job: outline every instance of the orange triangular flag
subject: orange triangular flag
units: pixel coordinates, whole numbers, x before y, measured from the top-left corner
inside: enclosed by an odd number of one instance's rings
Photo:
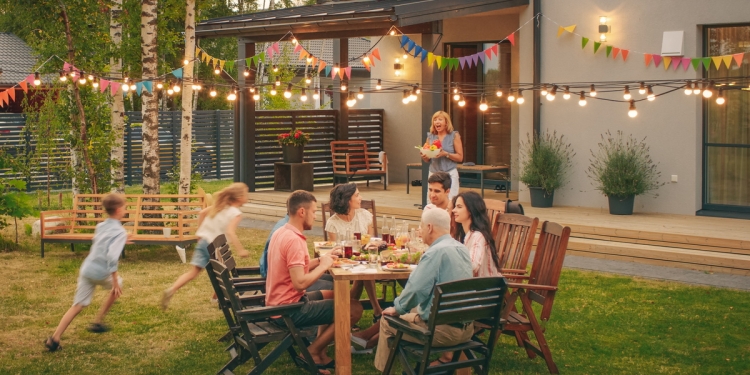
[[[370,57],[370,64],[373,68],[375,66],[374,57],[373,55],[368,56]]]
[[[370,67],[366,64],[365,65],[365,69],[369,72],[371,71]]]
[[[8,99],[7,90],[3,90],[5,91],[0,92],[0,106],[4,106],[4,105],[8,104]]]
[[[648,67],[651,62],[653,58],[653,55],[651,54],[644,54],[644,58],[645,64]],[[624,51],[623,52],[624,54]]]
[[[671,63],[672,58],[668,56],[664,56],[663,59],[663,65],[665,70],[667,70]]]
[[[726,67],[729,68],[730,68],[731,63],[732,59],[732,55],[726,55],[722,57],[722,60]]]
[[[719,69],[721,64],[722,56],[713,56],[711,58],[717,70]]]
[[[624,62],[626,60],[629,53],[629,50],[622,49],[621,51],[623,59]]]
[[[318,73],[320,73],[324,68],[327,65],[325,61],[321,60],[320,61],[318,67]]]
[[[743,60],[744,56],[744,53],[738,53],[733,55],[732,55],[738,67],[742,65]]]
[[[515,39],[514,34],[516,33],[511,33],[513,34],[510,34],[507,38],[514,47],[515,45]]]
[[[613,59],[616,59],[618,55],[620,52],[620,48],[618,48],[614,47],[612,51],[613,51]]]
[[[558,37],[566,30],[561,26],[559,26],[557,34],[557,38]]]
[[[300,52],[299,57],[300,60],[306,58],[308,54],[309,53],[305,50],[303,48]]]
[[[372,55],[380,61],[381,59],[378,48],[376,48],[372,50]]]
[[[362,59],[362,62],[366,70],[370,71],[369,64],[369,58],[365,59]]]
[[[345,70],[344,68],[340,68],[338,72],[339,79],[342,80],[343,80],[344,74],[344,70]]]
[[[19,84],[25,93],[29,92],[28,91],[27,83],[24,79],[23,81],[20,81]]]
[[[7,90],[9,98],[13,101],[15,101],[15,88],[11,88]]]

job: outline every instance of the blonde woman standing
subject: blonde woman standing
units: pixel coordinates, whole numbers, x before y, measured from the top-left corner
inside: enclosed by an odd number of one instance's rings
[[[429,175],[440,171],[448,173],[451,177],[451,187],[449,195],[451,201],[459,192],[459,177],[457,169],[457,163],[463,162],[463,145],[459,133],[455,131],[449,116],[445,111],[437,111],[432,117],[432,122],[425,145],[431,145],[435,140],[439,140],[441,144],[441,150],[436,157],[431,159],[423,155],[421,157],[424,162],[430,162]]]

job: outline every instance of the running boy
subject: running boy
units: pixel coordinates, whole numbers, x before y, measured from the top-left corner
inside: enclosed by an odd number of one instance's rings
[[[210,256],[208,252],[208,245],[220,235],[225,234],[233,249],[237,250],[240,257],[249,257],[249,252],[245,250],[236,235],[236,229],[242,218],[240,208],[248,199],[248,186],[243,183],[234,183],[221,191],[215,196],[213,205],[202,210],[199,215],[197,235],[200,239],[193,254],[191,262],[193,266],[190,270],[179,277],[172,286],[163,292],[161,302],[161,310],[166,310],[174,293],[197,276],[209,263]]]
[[[102,200],[102,205],[109,218],[96,226],[89,255],[85,259],[79,272],[78,282],[73,304],[63,317],[53,335],[46,340],[45,346],[49,351],[53,352],[62,348],[60,344],[61,336],[72,321],[84,308],[90,304],[96,285],[111,289],[107,299],[92,324],[88,328],[89,332],[102,333],[110,329],[103,323],[103,319],[115,301],[121,294],[122,279],[117,272],[119,258],[128,240],[128,236],[120,221],[125,214],[125,198],[119,194],[109,194]]]

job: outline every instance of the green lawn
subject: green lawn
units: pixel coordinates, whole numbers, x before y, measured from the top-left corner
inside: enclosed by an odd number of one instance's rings
[[[46,354],[42,342],[51,333],[72,301],[78,268],[85,257],[85,246],[77,246],[77,253],[71,253],[66,245],[49,245],[45,259],[38,258],[38,240],[22,237],[21,251],[0,253],[0,313],[3,328],[0,332],[0,373],[17,374],[55,373],[168,374],[176,373],[205,374],[215,372],[229,359],[222,344],[215,341],[227,330],[222,315],[210,302],[211,288],[205,275],[189,284],[174,297],[170,310],[163,314],[158,308],[160,292],[190,267],[180,263],[174,249],[169,247],[130,247],[119,268],[124,281],[123,295],[107,317],[114,330],[99,336],[85,331],[106,294],[98,291],[91,306],[76,319],[63,337],[63,351]],[[590,272],[565,270],[560,281],[561,289],[550,321],[546,323],[548,340],[561,373],[602,374],[713,374],[750,373],[750,299],[747,292],[699,287]],[[495,351],[492,373],[527,374],[548,372],[542,359],[529,360],[510,337],[504,336]],[[255,265],[268,231],[240,229],[241,241],[253,254],[250,259],[239,259],[240,265]],[[268,370],[268,374],[300,374],[286,354]],[[371,355],[353,356],[355,374],[375,374]],[[12,227],[0,231],[4,238],[11,238]],[[246,373],[251,368],[245,364],[236,373]]]

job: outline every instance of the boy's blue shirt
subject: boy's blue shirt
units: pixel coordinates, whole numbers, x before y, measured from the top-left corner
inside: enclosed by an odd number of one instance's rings
[[[80,270],[80,275],[95,280],[103,280],[110,276],[113,272],[117,271],[119,258],[127,241],[127,233],[119,220],[108,218],[104,221],[96,226],[91,248],[89,254],[84,261]]]

